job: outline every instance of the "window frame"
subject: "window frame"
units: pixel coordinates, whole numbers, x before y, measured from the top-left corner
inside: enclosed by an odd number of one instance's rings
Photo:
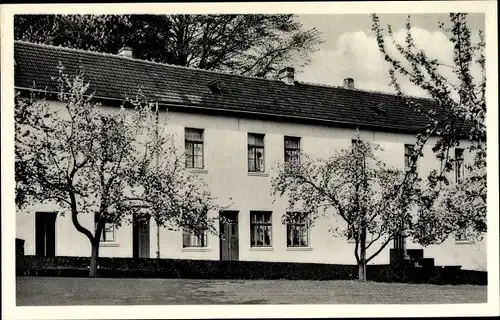
[[[354,235],[354,231],[350,228],[348,226],[347,233],[346,237],[348,242],[355,242],[356,240],[355,236]]]
[[[116,235],[115,233],[116,229],[114,224],[113,223],[105,222],[104,227],[101,233],[101,235],[99,241],[101,243],[115,243],[116,241]],[[98,213],[94,214],[94,230],[96,230],[98,221],[96,221],[97,214]],[[111,240],[108,240],[106,235],[109,234],[111,232],[112,236]],[[108,228],[111,228],[111,231],[108,230]]]
[[[411,155],[414,150],[415,146],[414,144],[404,144],[404,163],[405,169],[410,168]]]
[[[265,173],[265,134],[251,133],[247,133],[247,166],[248,172],[253,173]],[[258,159],[255,155],[255,158],[250,158],[251,150],[253,150],[253,154],[256,155],[258,149],[262,149],[262,166],[261,170],[258,170]],[[250,141],[251,136],[254,140],[261,139],[262,141],[262,145],[255,143],[251,144]],[[250,164],[253,160],[254,170],[251,170]]]
[[[204,231],[201,235],[197,235],[188,228],[183,228],[182,231],[182,247],[183,249],[190,248],[208,248],[208,232]],[[187,244],[185,241],[188,237],[189,241]]]
[[[273,233],[272,220],[273,214],[272,216],[272,211],[263,211],[251,210],[250,213],[250,247],[255,248],[269,248],[273,246]],[[264,243],[265,241],[265,231],[263,233],[263,237],[264,241],[263,244],[258,244],[258,231],[260,227],[265,227],[262,230],[269,230],[269,244]],[[262,214],[265,218],[267,214],[269,218],[268,222],[264,217],[264,222],[254,221],[253,215]]]
[[[286,151],[297,152],[297,157],[296,161],[300,162],[301,141],[301,137],[291,136],[284,136],[284,162],[287,163],[291,162],[294,159],[290,159],[290,157],[287,158],[288,152]],[[297,142],[297,147],[287,147],[287,140]]]
[[[293,221],[287,221],[286,226],[286,230],[287,248],[305,248],[310,247],[310,225],[307,213],[299,212],[287,212],[287,215],[291,214],[295,215]],[[299,244],[294,244],[294,237],[295,233],[298,233]],[[299,243],[304,239],[305,239],[305,243]],[[300,229],[296,229],[297,226]],[[303,237],[305,232],[305,238]],[[289,244],[290,238],[291,240]]]
[[[454,171],[455,177],[455,181],[456,183],[460,183],[463,181],[465,173],[464,154],[465,150],[462,148],[455,148],[454,152],[455,158]]]
[[[205,169],[204,152],[204,129],[186,127],[184,131],[184,145],[185,149],[184,153],[185,159],[185,167],[189,169]],[[188,131],[195,132],[199,134],[201,138],[200,139],[192,138],[188,138],[187,135]],[[201,155],[195,154],[195,146],[201,146]],[[196,161],[194,160],[198,157],[202,158],[201,159],[201,166],[196,166]],[[188,153],[188,145],[191,145],[191,153]]]

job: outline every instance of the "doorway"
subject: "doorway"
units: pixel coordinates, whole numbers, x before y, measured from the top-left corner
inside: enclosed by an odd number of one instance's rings
[[[35,255],[40,256],[55,257],[55,225],[57,214],[53,212],[37,212],[35,218]]]
[[[404,259],[406,255],[406,239],[404,236],[398,235],[394,238],[393,242],[395,251],[395,258],[398,260]]]
[[[220,214],[221,219],[219,227],[220,227],[220,260],[239,260],[239,247],[238,224],[238,211],[221,211]]]
[[[150,218],[138,218],[134,215],[133,222],[133,258],[150,258]]]

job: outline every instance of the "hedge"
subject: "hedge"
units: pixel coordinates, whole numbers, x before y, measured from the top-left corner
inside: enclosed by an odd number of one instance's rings
[[[358,269],[356,265],[279,262],[199,260],[126,258],[117,258],[101,257],[99,261],[98,276],[110,278],[178,278],[201,279],[263,279],[316,280],[357,280]],[[401,265],[368,265],[367,270],[367,277],[369,281],[388,282],[431,283],[438,284],[472,284],[487,285],[487,272],[438,267],[420,268]],[[87,277],[89,272],[90,257],[72,257],[62,256],[52,257],[18,256],[16,262],[16,273],[20,276],[54,276]]]

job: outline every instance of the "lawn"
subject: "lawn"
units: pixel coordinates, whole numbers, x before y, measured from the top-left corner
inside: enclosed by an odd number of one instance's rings
[[[185,304],[425,304],[448,303],[487,303],[487,286],[459,285],[455,286],[445,285],[385,283],[370,282],[362,283],[354,281],[303,281],[281,280],[201,280],[179,279],[112,279],[106,278],[94,279],[82,278],[16,277],[16,302],[18,306],[96,305],[162,305]]]

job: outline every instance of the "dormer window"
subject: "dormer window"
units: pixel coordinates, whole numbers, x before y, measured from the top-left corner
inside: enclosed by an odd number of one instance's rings
[[[379,104],[370,105],[371,109],[377,114],[386,116],[387,114],[384,108],[384,107],[383,103],[377,103]]]
[[[218,81],[213,81],[207,84],[207,85],[210,90],[213,94],[222,94],[221,83]]]

